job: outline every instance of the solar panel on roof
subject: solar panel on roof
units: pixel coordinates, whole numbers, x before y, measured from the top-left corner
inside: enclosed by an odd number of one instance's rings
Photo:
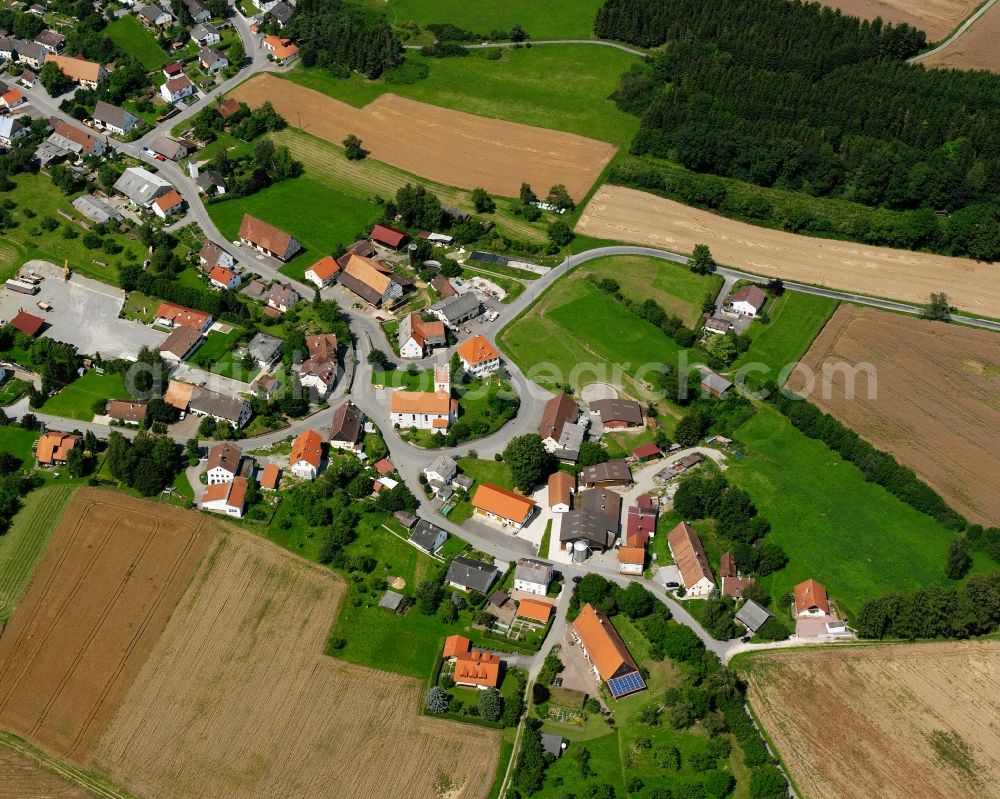
[[[470,255],[470,260],[478,261],[483,263],[487,263],[495,265],[505,265],[508,263],[508,259],[502,256],[491,253],[480,251],[473,251]]]
[[[615,698],[617,698],[645,689],[646,686],[639,672],[634,672],[623,676],[612,678],[607,684],[610,691]]]

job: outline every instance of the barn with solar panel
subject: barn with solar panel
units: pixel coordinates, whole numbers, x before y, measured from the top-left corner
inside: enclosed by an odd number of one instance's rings
[[[572,626],[572,633],[598,679],[604,681],[613,697],[617,699],[643,690],[647,687],[634,660],[629,653],[623,641],[607,617],[602,613],[596,610],[589,604],[584,605]]]

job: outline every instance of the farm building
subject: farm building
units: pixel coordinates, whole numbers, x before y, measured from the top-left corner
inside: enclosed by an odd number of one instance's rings
[[[293,443],[289,460],[289,466],[292,473],[305,479],[314,480],[319,472],[322,459],[322,438],[316,430],[309,429],[300,434]]]
[[[391,304],[402,296],[413,285],[409,280],[393,273],[372,259],[351,253],[341,271],[338,279],[340,284],[374,307],[379,308]]]
[[[713,396],[720,398],[724,397],[733,386],[732,382],[721,376],[711,371],[706,371],[701,383],[702,390]]]
[[[587,603],[583,607],[571,626],[571,633],[580,646],[585,658],[590,662],[594,674],[606,684],[612,696],[617,699],[645,689],[646,686],[635,662],[629,653],[623,641],[607,617]]]
[[[277,489],[280,478],[281,471],[278,466],[272,463],[266,463],[262,471],[260,477],[260,487],[264,490],[273,491]]]
[[[794,605],[796,617],[825,616],[830,615],[830,606],[825,586],[813,579],[809,579],[798,584],[794,588]]]
[[[184,204],[184,200],[181,194],[175,189],[171,188],[153,201],[151,209],[156,216],[164,220],[172,216],[182,210]]]
[[[548,507],[554,513],[565,513],[570,511],[572,507],[572,496],[576,489],[576,477],[568,472],[558,470],[548,477]]]
[[[466,322],[479,316],[481,312],[481,305],[477,296],[473,292],[451,296],[434,304],[427,310],[453,329]]]
[[[222,442],[210,448],[206,464],[206,473],[208,484],[213,485],[232,481],[239,475],[242,458],[242,449],[229,442]]]
[[[475,591],[484,595],[499,576],[499,571],[494,565],[460,556],[453,559],[446,574],[445,581],[453,587],[465,591]]]
[[[339,449],[355,449],[362,437],[364,421],[364,413],[348,399],[335,411],[331,424],[329,447]]]
[[[560,522],[560,549],[570,549],[574,551],[581,549],[585,554],[587,550],[604,551],[612,547],[617,534],[618,522],[608,516],[588,510],[578,509],[562,515]]]
[[[637,575],[641,575],[644,570],[646,551],[644,547],[623,546],[618,549],[618,569],[620,574]]]
[[[249,420],[252,414],[252,407],[249,402],[239,397],[224,394],[195,386],[191,394],[189,406],[191,411],[202,416],[210,416],[219,421],[223,421],[238,429],[242,428]]]
[[[406,604],[405,597],[397,592],[388,589],[383,595],[378,604],[379,608],[395,613],[400,613],[404,611]]]
[[[444,323],[440,321],[433,321],[429,322],[422,320],[418,313],[412,313],[405,316],[400,323],[398,335],[400,357],[417,359],[429,354],[435,347],[447,346],[447,336]]]
[[[131,167],[126,169],[114,185],[114,190],[126,197],[139,208],[150,208],[156,199],[170,191],[175,190],[171,183],[141,167]]]
[[[677,566],[687,596],[698,597],[707,597],[717,588],[701,541],[695,530],[682,520],[668,535],[668,544],[672,559]]]
[[[743,625],[752,633],[756,633],[772,615],[768,610],[752,600],[748,600],[735,615],[735,620]]]
[[[625,459],[616,459],[585,468],[578,477],[580,485],[587,488],[600,487],[628,487],[632,481],[631,471]]]
[[[662,457],[662,452],[656,444],[652,443],[647,443],[633,449],[633,455],[641,464]]]
[[[371,232],[370,237],[371,241],[389,249],[395,250],[400,247],[407,237],[405,233],[384,225],[375,225]]]
[[[599,415],[603,428],[608,429],[625,429],[645,426],[642,407],[637,401],[625,399],[603,399],[594,401],[589,404],[591,415]]]
[[[242,517],[245,504],[245,497],[248,487],[248,481],[242,477],[238,477],[231,481],[208,486],[202,497],[200,504],[201,509],[236,517]]]
[[[483,336],[478,334],[461,343],[456,350],[459,356],[462,367],[467,373],[476,378],[482,378],[494,373],[500,368],[500,352]]]
[[[551,565],[542,561],[526,558],[520,558],[516,564],[514,578],[514,589],[542,596],[546,595],[553,576],[553,569]]]
[[[252,247],[260,252],[283,261],[287,261],[301,250],[301,245],[292,236],[269,224],[248,214],[244,214],[238,236],[241,243]]]
[[[457,296],[457,292],[446,277],[439,274],[434,277],[431,281],[431,286],[442,300],[448,299]]]
[[[546,403],[539,428],[539,434],[548,452],[553,452],[559,448],[559,440],[565,425],[576,425],[581,415],[580,407],[567,392],[561,392]]]
[[[477,515],[485,517],[506,527],[510,526],[519,530],[531,517],[535,508],[535,502],[527,497],[520,494],[489,483],[482,483],[477,488],[472,499],[472,504]]]
[[[108,73],[104,66],[98,63],[79,58],[52,53],[48,53],[44,59],[46,63],[53,62],[59,67],[69,80],[89,89],[96,89],[107,77]]]
[[[307,269],[304,275],[305,279],[315,284],[317,287],[322,288],[329,285],[335,281],[337,274],[340,270],[340,266],[331,254],[322,258]]]
[[[90,156],[101,156],[106,150],[108,145],[106,136],[89,133],[60,119],[54,117],[49,120],[53,131],[44,144],[52,145],[63,153],[62,157],[68,154],[73,154],[79,157]],[[130,168],[123,174],[122,179],[132,170],[145,171],[137,168]],[[34,156],[39,157],[38,150]],[[118,190],[117,182],[114,188]]]
[[[44,319],[38,316],[19,310],[11,320],[10,325],[20,332],[31,337],[36,337],[44,327],[46,323]]]
[[[203,340],[201,332],[193,327],[183,325],[175,327],[159,347],[159,354],[166,360],[178,363],[188,358],[197,348]]]
[[[753,578],[741,578],[738,573],[735,562],[730,552],[724,552],[720,558],[719,576],[721,583],[721,595],[740,599],[747,588],[756,584]]]
[[[98,224],[102,224],[110,220],[123,221],[123,216],[119,211],[109,204],[91,194],[84,194],[72,201],[72,206],[88,219]]]

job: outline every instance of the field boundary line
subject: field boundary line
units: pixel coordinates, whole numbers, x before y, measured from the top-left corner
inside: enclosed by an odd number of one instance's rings
[[[997,0],[986,0],[973,13],[962,22],[958,26],[952,33],[931,49],[910,58],[907,63],[916,64],[920,63],[931,56],[940,52],[950,47],[991,8],[996,4]]]

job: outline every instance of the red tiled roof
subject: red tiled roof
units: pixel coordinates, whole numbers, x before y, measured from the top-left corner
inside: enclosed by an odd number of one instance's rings
[[[815,607],[829,616],[830,608],[827,593],[825,587],[813,579],[809,579],[799,584],[794,587],[795,611],[797,615]]]
[[[525,598],[520,600],[516,615],[519,617],[527,618],[544,624],[548,622],[551,615],[555,608],[552,604],[529,598]]]
[[[714,584],[714,582],[702,544],[696,532],[686,522],[682,521],[668,534],[668,543],[686,588],[690,587],[703,578]]]
[[[227,287],[235,277],[235,272],[224,267],[217,266],[212,269],[209,275],[210,279],[215,281]]]
[[[523,522],[530,514],[536,503],[527,497],[492,484],[484,483],[477,487],[472,500],[473,507],[492,513],[501,518],[517,522]]]
[[[458,353],[463,360],[470,365],[474,366],[492,360],[499,358],[499,353],[485,337],[479,334],[477,334],[462,343],[457,349]]]
[[[375,225],[371,232],[370,237],[373,240],[395,249],[400,245],[405,238],[406,234],[388,226],[379,225]]]
[[[33,337],[37,335],[45,324],[45,319],[23,311],[19,311],[11,320],[10,323],[14,328],[23,333]]]
[[[248,214],[244,214],[239,231],[239,238],[263,247],[270,252],[284,254],[287,250],[293,238],[291,235],[267,223]]]
[[[280,475],[280,470],[274,463],[267,463],[262,472],[260,480],[261,487],[267,489],[276,489]]]
[[[315,468],[319,468],[322,457],[322,438],[316,430],[309,429],[300,434],[293,444],[290,456],[290,465],[293,465],[301,460],[305,461]]]
[[[466,637],[459,635],[451,635],[446,638],[442,656],[447,659],[469,651],[471,647],[471,641]]]
[[[620,564],[626,564],[643,566],[645,562],[645,551],[644,547],[624,546],[619,548],[618,553],[618,560]]]
[[[584,605],[573,625],[573,630],[580,639],[590,660],[604,681],[611,679],[626,665],[634,671],[638,670],[624,643],[606,616],[595,609],[588,603]]]
[[[183,202],[183,197],[175,189],[171,189],[153,201],[161,211],[166,212],[179,205]]]
[[[83,439],[82,435],[56,431],[48,431],[41,436],[37,444],[36,453],[36,460],[43,465],[48,465],[58,462],[63,462],[67,460],[69,451],[73,448],[82,444]]]
[[[633,451],[633,455],[638,458],[643,459],[657,456],[662,454],[660,449],[655,443],[647,443],[635,448]]]
[[[472,684],[479,686],[496,687],[499,681],[500,659],[497,655],[477,651],[458,654],[453,677],[456,683]]]
[[[383,476],[392,472],[395,471],[395,466],[389,459],[384,458],[375,463],[374,467],[379,475]]]

